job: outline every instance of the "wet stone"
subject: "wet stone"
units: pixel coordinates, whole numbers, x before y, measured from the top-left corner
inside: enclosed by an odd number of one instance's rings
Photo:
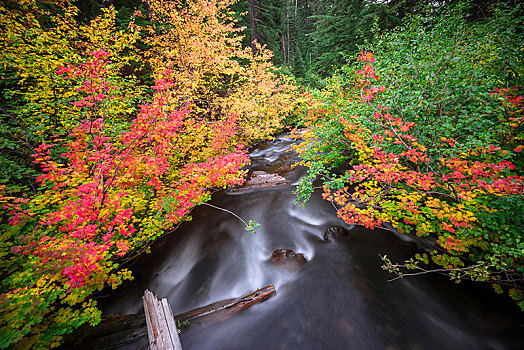
[[[272,253],[270,260],[272,264],[293,270],[296,270],[304,266],[307,262],[307,261],[303,253],[297,253],[290,249],[275,249]]]
[[[340,226],[331,226],[325,231],[324,236],[324,240],[329,241],[346,236],[349,234],[347,230]]]
[[[233,193],[244,192],[249,190],[269,188],[275,188],[279,186],[286,186],[291,183],[283,177],[277,174],[272,174],[262,171],[254,171],[251,175],[250,179],[242,186],[236,188],[232,188],[228,189],[228,193]]]

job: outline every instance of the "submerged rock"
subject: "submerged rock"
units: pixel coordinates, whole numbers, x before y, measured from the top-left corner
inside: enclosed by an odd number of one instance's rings
[[[307,263],[307,259],[305,257],[303,253],[297,253],[290,249],[275,249],[272,253],[270,260],[272,264],[294,270],[296,270],[302,267]]]
[[[347,230],[340,226],[331,226],[325,231],[324,236],[324,240],[329,241],[346,236],[349,234]]]

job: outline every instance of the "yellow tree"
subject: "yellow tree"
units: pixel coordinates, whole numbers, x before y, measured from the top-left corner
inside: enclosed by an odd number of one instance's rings
[[[279,77],[270,60],[273,55],[271,51],[266,49],[255,42],[256,53],[253,57],[251,48],[245,48],[243,52],[248,63],[243,66],[242,71],[243,76],[242,83],[239,87],[234,89],[220,101],[222,109],[228,113],[239,116],[239,133],[243,139],[250,140],[269,137],[282,127],[282,121],[284,117],[290,114],[295,107],[297,102],[296,88],[286,76]]]
[[[229,9],[234,0],[194,0],[184,1],[178,0],[167,2],[156,0],[148,0],[150,19],[153,23],[149,30],[150,37],[146,40],[152,48],[144,54],[154,72],[162,71],[167,66],[171,67],[180,105],[190,104],[200,120],[218,120],[235,115],[239,120],[239,138],[246,142],[266,137],[282,126],[280,122],[293,106],[293,94],[295,89],[292,85],[278,79],[274,73],[275,69],[270,62],[271,54],[263,49],[254,57],[251,50],[242,48],[242,29],[235,26],[235,21]]]

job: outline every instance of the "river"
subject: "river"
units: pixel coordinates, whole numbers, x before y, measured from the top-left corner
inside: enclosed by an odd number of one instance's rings
[[[206,326],[192,326],[180,333],[183,350],[228,349],[270,350],[275,349],[440,349],[524,349],[524,315],[507,297],[495,295],[489,287],[468,283],[456,284],[441,276],[427,275],[388,282],[392,276],[381,269],[380,253],[398,261],[425,247],[411,239],[382,230],[368,230],[358,226],[344,225],[329,202],[322,200],[319,191],[315,192],[305,208],[295,205],[294,187],[305,174],[305,168],[289,166],[298,160],[296,154],[289,150],[294,141],[282,134],[272,141],[259,144],[251,153],[252,164],[250,169],[280,174],[290,181],[291,185],[233,193],[226,190],[215,193],[210,203],[232,211],[246,220],[254,220],[260,223],[255,235],[245,231],[241,222],[230,214],[203,205],[192,211],[193,220],[181,225],[179,229],[159,240],[152,248],[152,253],[142,256],[132,268],[136,280],[125,284],[114,294],[100,301],[104,314],[143,313],[141,297],[147,288],[161,298],[167,298],[175,314],[218,301],[248,294],[260,287],[273,284],[277,292],[276,296],[226,320]],[[303,253],[308,261],[300,270],[289,270],[269,263],[272,250],[286,248]],[[332,225],[343,225],[349,232],[348,236],[336,241],[324,241],[324,232]],[[147,339],[143,338],[125,349],[147,349]]]

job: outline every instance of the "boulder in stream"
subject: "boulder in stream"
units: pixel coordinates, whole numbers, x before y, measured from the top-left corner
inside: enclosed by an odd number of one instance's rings
[[[262,171],[254,171],[251,175],[250,179],[246,182],[245,186],[267,186],[272,185],[270,186],[278,185],[286,183],[286,179],[278,174],[270,174],[266,172]]]
[[[307,259],[305,257],[303,253],[297,253],[290,249],[277,249],[272,252],[271,257],[269,261],[273,264],[279,266],[292,270],[296,270],[302,267],[307,263]]]
[[[287,180],[283,177],[277,174],[271,174],[264,171],[254,171],[248,181],[242,186],[237,188],[229,189],[228,192],[233,193],[238,192],[242,192],[253,189],[274,188],[272,187],[289,185],[290,181]]]

